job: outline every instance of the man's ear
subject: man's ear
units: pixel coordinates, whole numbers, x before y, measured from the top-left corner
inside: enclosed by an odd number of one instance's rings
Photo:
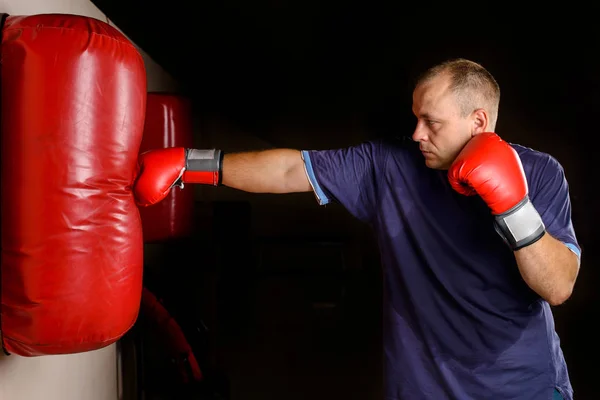
[[[480,133],[487,131],[489,121],[487,111],[481,108],[473,111],[471,116],[472,120],[472,137]]]

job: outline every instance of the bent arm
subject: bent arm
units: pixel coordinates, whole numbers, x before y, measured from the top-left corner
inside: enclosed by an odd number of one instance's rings
[[[520,273],[526,283],[551,305],[556,306],[565,302],[572,294],[580,269],[581,249],[578,244],[571,218],[571,205],[568,184],[562,167],[556,159],[550,157],[544,160],[544,164],[536,178],[532,176],[532,203],[542,220],[545,227],[545,234],[536,242],[514,252]]]
[[[229,187],[248,192],[257,193],[283,193],[308,192],[312,190],[305,171],[305,167],[299,150],[287,149],[272,149],[263,151],[232,153],[225,154],[223,160],[222,184]]]
[[[521,275],[526,283],[536,292],[549,303],[554,306],[564,303],[571,295],[579,272],[580,264],[578,256],[565,245],[547,233],[535,243],[514,252]]]

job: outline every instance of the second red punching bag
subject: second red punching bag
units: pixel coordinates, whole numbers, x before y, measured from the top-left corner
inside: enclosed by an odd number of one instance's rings
[[[159,93],[148,93],[147,98],[146,116],[140,153],[148,150],[171,147],[193,147],[192,118],[190,101],[185,97],[173,94]],[[154,205],[147,207],[139,207],[142,220],[144,242],[149,243],[181,238],[189,236],[193,229],[194,191],[189,188],[185,191],[175,186],[164,200]]]

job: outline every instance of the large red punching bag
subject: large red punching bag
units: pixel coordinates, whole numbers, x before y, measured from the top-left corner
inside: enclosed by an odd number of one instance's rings
[[[102,21],[79,16],[55,15],[8,16],[2,28],[1,69],[1,317],[2,345],[7,352],[27,356],[74,353],[102,348],[118,340],[135,322],[138,314],[142,288],[143,249],[141,220],[131,190],[143,128],[146,93],[146,79],[143,61],[138,51],[120,32]]]
[[[140,153],[148,150],[171,147],[193,148],[192,114],[190,101],[185,97],[173,94],[151,92],[147,94],[146,116]],[[174,187],[163,201],[151,206],[140,208],[143,228],[144,242],[149,243],[181,238],[189,236],[193,229],[194,190],[184,190]]]

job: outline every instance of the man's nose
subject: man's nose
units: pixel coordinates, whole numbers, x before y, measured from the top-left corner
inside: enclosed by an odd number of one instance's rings
[[[416,127],[413,133],[412,137],[413,141],[419,142],[424,141],[426,141],[427,137],[426,129],[424,129],[424,128],[420,122],[418,122]]]

